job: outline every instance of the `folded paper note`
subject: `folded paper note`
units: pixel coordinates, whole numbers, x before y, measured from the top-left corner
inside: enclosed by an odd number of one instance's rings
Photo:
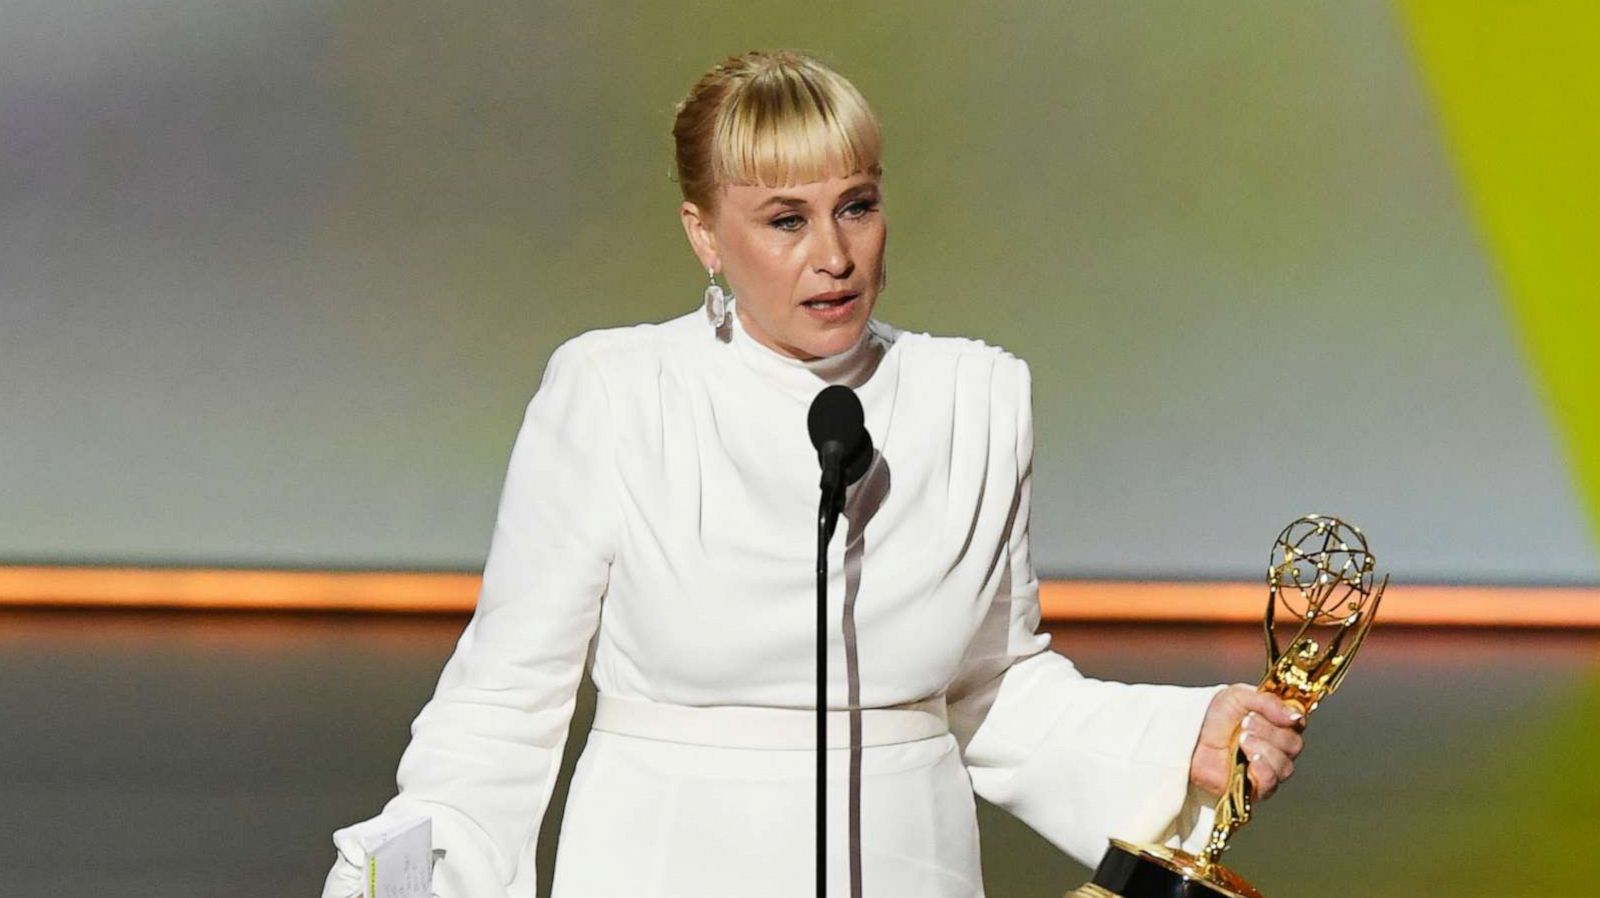
[[[432,850],[431,820],[425,817],[410,821],[384,833],[364,845],[367,855],[364,898],[431,898]]]

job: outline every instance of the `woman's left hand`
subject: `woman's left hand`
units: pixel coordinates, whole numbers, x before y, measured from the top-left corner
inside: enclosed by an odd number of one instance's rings
[[[1212,795],[1220,795],[1226,790],[1233,763],[1232,736],[1242,727],[1240,746],[1249,758],[1248,772],[1255,800],[1264,800],[1294,773],[1294,761],[1304,746],[1301,734],[1305,720],[1303,709],[1247,684],[1234,684],[1216,693],[1206,713],[1191,761],[1190,782]]]

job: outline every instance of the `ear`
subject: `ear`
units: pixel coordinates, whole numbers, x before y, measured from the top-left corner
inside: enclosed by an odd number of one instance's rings
[[[714,269],[718,267],[719,258],[716,239],[709,216],[703,214],[697,205],[685,200],[680,207],[680,217],[687,237],[699,261],[701,269]]]

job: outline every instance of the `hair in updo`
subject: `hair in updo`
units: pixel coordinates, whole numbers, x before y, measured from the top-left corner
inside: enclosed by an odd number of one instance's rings
[[[724,185],[785,186],[864,172],[881,176],[881,129],[862,94],[847,79],[814,58],[793,50],[753,51],[727,58],[702,76],[676,108],[674,127],[676,175],[683,197],[698,206],[704,215],[714,215],[718,189]]]

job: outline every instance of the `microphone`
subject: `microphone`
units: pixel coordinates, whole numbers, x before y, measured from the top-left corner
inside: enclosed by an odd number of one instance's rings
[[[810,439],[817,452],[822,472],[820,485],[824,498],[836,514],[842,509],[844,488],[860,480],[870,465],[873,454],[872,440],[865,427],[863,408],[854,391],[844,385],[830,385],[819,392],[809,409],[807,423]]]
[[[821,472],[816,564],[817,614],[817,640],[816,725],[817,729],[816,784],[816,885],[818,898],[826,898],[826,847],[827,743],[828,627],[827,612],[828,558],[827,547],[843,509],[845,488],[863,478],[873,458],[872,440],[865,427],[863,407],[855,393],[844,385],[830,385],[818,393],[808,411],[807,424],[811,442],[817,451]],[[851,767],[850,820],[852,895],[857,895],[859,860],[859,773],[855,746],[860,743],[859,716],[851,715],[852,763]],[[847,680],[854,682],[853,628],[846,631],[847,659]],[[851,703],[857,701],[852,687]]]

